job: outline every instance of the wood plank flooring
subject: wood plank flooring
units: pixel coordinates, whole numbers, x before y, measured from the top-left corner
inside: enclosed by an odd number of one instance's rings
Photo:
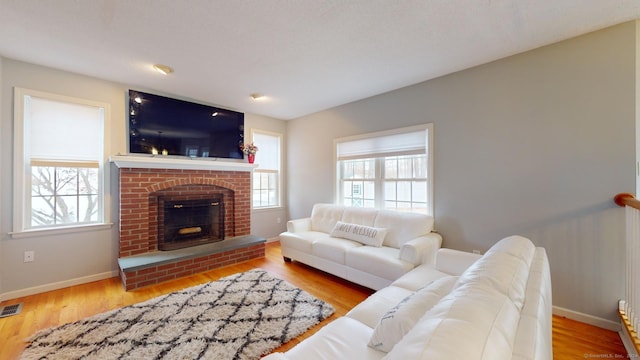
[[[3,302],[0,305],[9,305],[24,302],[24,307],[20,314],[0,319],[0,359],[18,359],[26,344],[23,340],[38,330],[74,321],[109,310],[137,303],[164,294],[217,279],[221,277],[256,268],[262,268],[287,281],[332,304],[337,311],[334,315],[301,336],[282,346],[276,351],[285,351],[312,334],[329,322],[347,313],[351,308],[371,294],[372,290],[362,287],[296,262],[284,263],[281,256],[279,242],[266,244],[266,257],[231,266],[128,292],[124,291],[118,278],[113,278]],[[626,358],[627,354],[617,333],[564,318],[553,316],[553,343],[554,359],[566,360],[590,358]]]

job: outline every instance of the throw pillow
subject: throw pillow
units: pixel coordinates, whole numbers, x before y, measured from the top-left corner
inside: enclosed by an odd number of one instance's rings
[[[457,280],[458,276],[447,276],[447,277],[436,279],[407,297],[386,313],[379,321],[367,345],[379,351],[388,352],[409,332],[422,316],[443,298],[447,294],[451,291]]]
[[[355,241],[367,245],[378,247],[382,246],[387,230],[383,228],[378,228],[355,224],[351,224],[338,221],[330,234],[333,237],[337,237]]]

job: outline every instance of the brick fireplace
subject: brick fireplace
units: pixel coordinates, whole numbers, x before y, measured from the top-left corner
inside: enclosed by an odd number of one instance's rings
[[[112,161],[119,169],[119,262],[121,266],[121,275],[124,286],[128,290],[165,281],[174,278],[264,256],[264,241],[257,243],[249,242],[249,246],[242,246],[239,251],[238,246],[231,244],[234,240],[249,236],[251,227],[251,173],[253,165],[244,163],[162,158],[141,158],[130,156],[112,157]],[[219,247],[219,252],[207,250],[206,254],[188,256],[188,260],[179,256],[172,262],[153,263],[131,268],[124,268],[122,259],[127,261],[145,259],[160,253],[162,259],[173,256],[171,251],[158,251],[158,237],[159,199],[192,200],[213,197],[224,199],[224,240]]]

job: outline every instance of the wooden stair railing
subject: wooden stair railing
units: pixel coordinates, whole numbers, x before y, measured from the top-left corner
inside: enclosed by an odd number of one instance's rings
[[[633,194],[627,193],[619,193],[614,198],[614,202],[618,205],[626,208],[626,261],[625,300],[620,300],[618,311],[623,325],[626,331],[627,338],[633,345],[637,354],[640,354],[640,339],[638,330],[640,326],[640,287],[640,251],[640,201],[635,198]]]

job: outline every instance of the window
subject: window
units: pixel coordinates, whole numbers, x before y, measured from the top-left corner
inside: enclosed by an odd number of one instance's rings
[[[253,130],[252,135],[252,140],[258,147],[259,150],[256,156],[256,162],[258,166],[253,173],[253,209],[279,207],[281,203],[280,175],[281,173],[281,145],[282,135],[258,130]]]
[[[14,150],[15,154],[14,185],[15,189],[14,206],[16,213],[14,217],[14,232],[101,223],[105,222],[104,182],[105,127],[109,114],[109,106],[102,103],[56,95],[32,90],[16,88],[15,95]]]
[[[433,214],[431,146],[433,133],[431,124],[340,139],[336,139],[337,202],[349,206],[379,208],[401,210]]]

